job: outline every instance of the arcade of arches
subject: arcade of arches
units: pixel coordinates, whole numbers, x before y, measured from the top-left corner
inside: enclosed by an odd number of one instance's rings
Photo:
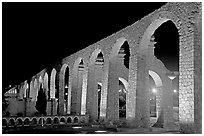
[[[180,130],[187,133],[201,133],[201,111],[197,110],[201,108],[201,45],[200,38],[201,34],[200,30],[201,26],[201,9],[199,4],[191,3],[186,4],[168,3],[166,5],[145,17],[134,24],[117,33],[65,58],[59,63],[43,70],[36,75],[11,89],[4,95],[9,95],[9,91],[17,94],[17,99],[11,100],[7,109],[12,116],[16,116],[20,111],[24,116],[34,116],[37,111],[36,106],[39,91],[41,87],[45,95],[46,105],[45,109],[47,115],[89,115],[89,122],[99,121],[112,122],[124,121],[128,126],[139,127],[160,127],[169,130]],[[154,54],[157,48],[156,43],[158,39],[155,31],[161,27],[164,23],[169,21],[173,23],[178,31],[178,43],[177,58],[179,58],[177,71],[171,71],[167,63]],[[191,12],[192,18],[187,18]]]

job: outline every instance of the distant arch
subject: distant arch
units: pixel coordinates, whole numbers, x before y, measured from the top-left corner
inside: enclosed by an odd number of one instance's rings
[[[46,95],[46,99],[50,98],[49,97],[48,92],[49,89],[48,88],[48,76],[47,72],[45,72],[43,80],[43,88],[44,90]]]
[[[53,68],[51,73],[50,84],[50,96],[51,100],[53,98],[55,98],[56,88],[56,83],[55,85],[56,78],[56,74],[57,72],[55,68]]]
[[[60,89],[59,94],[59,113],[60,115],[64,115],[67,111],[67,105],[68,99],[67,101],[69,82],[69,68],[67,64],[63,64],[63,65],[60,71],[60,74],[59,91]]]
[[[79,118],[78,117],[74,117],[73,122],[75,123],[79,123]]]
[[[7,121],[4,117],[2,120],[2,127],[7,127]]]
[[[66,122],[65,118],[63,117],[61,117],[60,120],[60,124],[65,124]]]
[[[59,124],[59,118],[55,117],[53,120],[53,124],[55,125]]]
[[[72,123],[72,118],[70,117],[67,118],[67,123]]]
[[[29,126],[30,125],[30,121],[29,118],[25,118],[24,121],[24,126]]]
[[[23,126],[23,120],[21,118],[17,118],[16,123],[17,126]]]
[[[37,124],[37,118],[32,118],[31,123],[32,126],[36,126]]]
[[[34,90],[33,95],[33,100],[36,101],[37,101],[38,90],[38,86],[37,79],[35,78],[34,83],[33,87],[34,85],[34,89],[33,92]]]
[[[49,116],[46,120],[46,125],[51,125],[52,124],[52,120]]]

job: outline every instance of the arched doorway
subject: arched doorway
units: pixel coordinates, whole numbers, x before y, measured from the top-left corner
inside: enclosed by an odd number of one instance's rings
[[[92,55],[90,58],[90,59],[88,67],[88,80],[86,102],[86,113],[90,115],[90,119],[93,121],[94,120],[99,119],[100,115],[100,105],[101,95],[101,91],[103,80],[104,62],[104,58],[103,54],[100,49],[96,49],[92,54]],[[94,90],[96,91],[93,91]]]

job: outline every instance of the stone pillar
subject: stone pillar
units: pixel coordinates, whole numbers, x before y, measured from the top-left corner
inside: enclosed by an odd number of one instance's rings
[[[156,88],[157,92],[156,93],[156,114],[157,112],[156,116],[157,114],[157,120],[161,114],[162,104],[161,99],[162,101],[162,96],[163,90],[162,86],[160,86]]]
[[[163,90],[162,101],[163,107],[162,105],[163,109],[164,122],[163,126],[167,131],[171,130],[175,130],[176,128],[174,127],[176,127],[174,123],[173,110],[173,92],[172,81],[176,76],[171,73],[167,73],[167,75],[164,81],[164,86],[165,90]]]
[[[46,111],[47,115],[51,115],[51,111],[52,107],[51,109],[52,104],[50,100],[47,101],[47,106]]]
[[[57,100],[56,98],[52,98],[51,101],[51,114],[52,116],[57,115],[57,109],[58,105]]]
[[[77,97],[76,110],[76,114],[79,115],[81,114],[81,105],[82,93],[82,89],[83,75],[83,70],[84,68],[79,66],[78,74],[77,83]]]
[[[130,57],[129,77],[128,82],[129,80],[129,89],[126,94],[126,119],[129,127],[130,126],[135,126],[136,124],[135,118],[136,102],[136,95],[137,79],[137,55],[135,55]]]
[[[87,114],[90,115],[90,121],[96,120],[98,117],[98,101],[97,97],[98,99],[97,84],[95,74],[95,66],[93,65],[89,67],[88,76],[88,82],[87,91],[88,89],[87,94],[87,103],[86,101],[87,105],[86,106]]]
[[[136,113],[135,117],[136,117],[137,126],[139,126],[147,128],[150,126],[150,112],[149,91],[148,83],[149,81],[149,74],[146,60],[146,56],[144,55],[142,56],[138,56],[137,59],[137,81],[136,98]]]
[[[65,84],[64,86],[65,82],[64,84],[64,79],[62,75],[60,76],[59,89],[59,115],[65,115],[64,106],[64,94]]]
[[[32,109],[31,104],[31,98],[24,98],[25,102],[25,116],[31,116],[32,114],[32,110],[31,107]]]
[[[119,81],[117,71],[117,57],[113,58],[112,58],[109,63],[109,71],[108,78],[107,95],[107,108],[106,112],[107,114],[106,118],[109,120],[113,120],[111,121],[118,120],[119,118],[119,95],[118,91],[119,87]]]

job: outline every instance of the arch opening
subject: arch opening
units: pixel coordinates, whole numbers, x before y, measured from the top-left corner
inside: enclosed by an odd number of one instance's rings
[[[119,87],[118,91],[119,95],[119,117],[120,119],[124,118],[125,120],[126,116],[126,95],[129,84],[128,83],[124,78],[119,77]]]
[[[24,126],[29,126],[30,125],[30,121],[27,117],[24,121]]]
[[[80,115],[81,114],[81,110],[82,94],[82,89],[84,77],[84,62],[82,58],[78,58],[75,62],[74,64],[73,71],[72,85],[71,98],[71,114],[75,115],[76,114]]]
[[[46,125],[51,125],[52,123],[52,122],[51,118],[47,118],[46,121]]]
[[[67,118],[67,123],[72,123],[72,118],[70,117]]]
[[[53,99],[57,97],[55,97],[56,89],[56,83],[55,85],[56,79],[56,70],[57,69],[53,68],[51,73],[50,84],[50,98]]]
[[[150,126],[157,125],[157,127],[162,127],[162,124],[158,123],[157,122],[161,114],[162,108],[161,104],[162,90],[163,84],[161,79],[159,75],[155,72],[151,70],[149,70],[149,84],[150,98],[149,103],[150,101]]]
[[[37,119],[35,118],[34,117],[31,121],[31,125],[34,126],[38,125],[37,124]]]
[[[18,118],[20,119],[17,119],[16,124],[18,126],[22,126],[23,124],[23,123],[22,119]],[[12,123],[12,125],[14,121],[13,119]],[[15,124],[15,123],[14,122],[14,124]]]
[[[90,114],[91,118],[91,120],[98,120],[100,117],[100,109],[101,91],[103,80],[104,64],[104,60],[103,51],[102,53],[101,49],[96,49],[92,54],[90,58],[90,60],[88,70],[88,80],[87,91],[88,89],[87,96],[87,103],[86,107],[87,109],[87,113]],[[93,91],[94,90],[96,91]]]

